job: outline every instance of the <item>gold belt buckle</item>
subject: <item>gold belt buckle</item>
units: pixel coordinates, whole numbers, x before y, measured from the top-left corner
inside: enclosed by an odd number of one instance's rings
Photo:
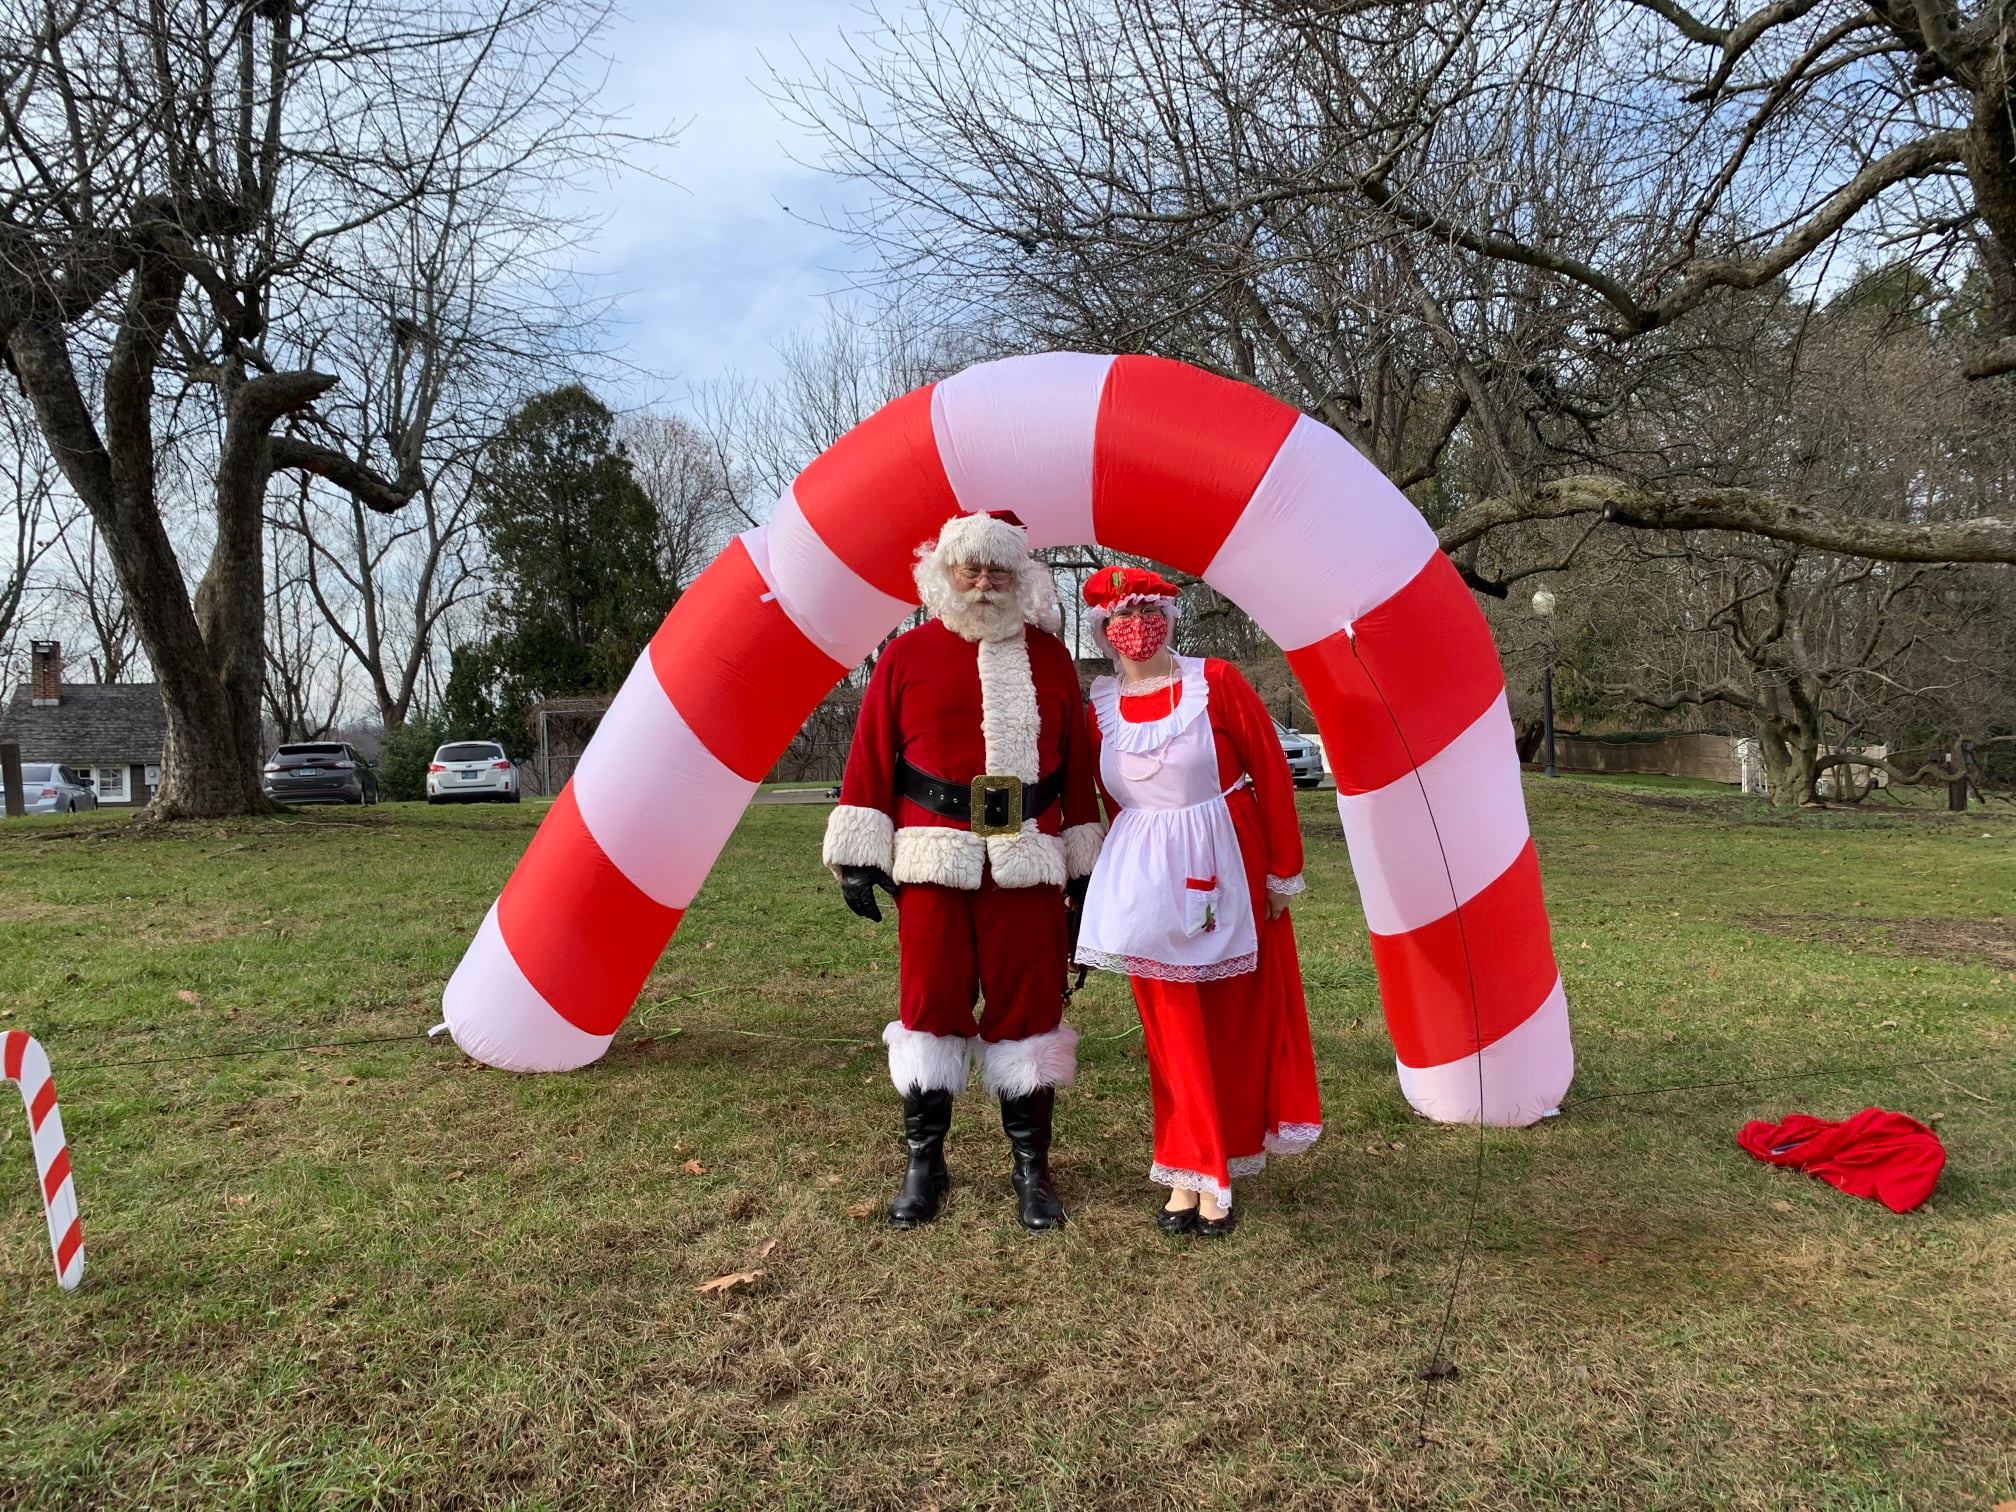
[[[1023,823],[1024,785],[1021,778],[1011,775],[981,775],[972,779],[970,786],[969,809],[969,826],[972,833],[983,836],[1019,834]],[[1009,817],[1002,825],[991,825],[985,819],[985,795],[991,792],[1005,792],[1009,794]]]

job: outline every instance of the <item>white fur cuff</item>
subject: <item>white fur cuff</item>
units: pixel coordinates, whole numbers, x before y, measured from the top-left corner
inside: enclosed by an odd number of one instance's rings
[[[1006,1099],[1019,1098],[1046,1087],[1069,1085],[1075,1078],[1077,1029],[1062,1024],[1054,1030],[1022,1039],[978,1044],[983,1084],[993,1096]]]
[[[926,883],[971,891],[980,888],[987,858],[986,839],[963,829],[926,826],[907,826],[894,832],[892,878],[898,883]]]
[[[828,820],[822,847],[822,862],[832,871],[844,866],[871,866],[889,870],[894,860],[894,821],[881,810],[858,806],[842,805],[835,808]]]
[[[898,1092],[945,1090],[957,1094],[967,1090],[974,1040],[957,1036],[942,1036],[904,1028],[899,1021],[887,1024],[882,1037],[888,1049],[891,1080]]]
[[[1024,888],[1044,885],[1062,887],[1066,879],[1066,856],[1064,844],[1059,838],[1039,832],[1034,820],[1028,820],[1018,834],[986,836],[986,851],[996,884],[1003,888]]]
[[[1088,823],[1064,828],[1062,837],[1064,846],[1067,876],[1074,879],[1091,875],[1103,845],[1104,827],[1097,823]]]

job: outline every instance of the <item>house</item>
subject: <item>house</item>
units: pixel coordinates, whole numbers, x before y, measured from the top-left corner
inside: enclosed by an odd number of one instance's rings
[[[56,641],[31,642],[31,676],[0,715],[0,740],[18,743],[23,762],[59,762],[91,777],[99,803],[106,807],[142,807],[150,802],[159,783],[165,736],[165,718],[158,685],[151,683],[103,684],[62,682],[62,650]]]

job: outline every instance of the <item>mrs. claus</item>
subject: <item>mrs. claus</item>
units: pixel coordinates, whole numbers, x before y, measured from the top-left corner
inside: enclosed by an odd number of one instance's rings
[[[1087,893],[1077,961],[1128,975],[1144,1029],[1154,1109],[1153,1181],[1172,1189],[1156,1221],[1172,1231],[1220,1236],[1233,1227],[1232,1183],[1263,1168],[1269,1155],[1303,1151],[1316,1141],[1322,1124],[1289,899],[1303,891],[1303,851],[1286,760],[1270,718],[1250,683],[1227,662],[1176,655],[1169,646],[1179,590],[1151,570],[1112,567],[1095,573],[1084,588],[1094,640],[1112,656],[1115,672],[1092,683],[1090,721],[1100,785],[1113,820]]]

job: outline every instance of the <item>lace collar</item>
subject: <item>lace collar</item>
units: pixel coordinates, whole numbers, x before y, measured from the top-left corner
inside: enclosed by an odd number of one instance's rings
[[[1177,656],[1182,692],[1174,710],[1160,719],[1138,723],[1126,720],[1120,713],[1118,682],[1111,674],[1094,680],[1090,694],[1103,739],[1121,750],[1136,753],[1155,753],[1187,728],[1207,709],[1208,685],[1203,659]]]

